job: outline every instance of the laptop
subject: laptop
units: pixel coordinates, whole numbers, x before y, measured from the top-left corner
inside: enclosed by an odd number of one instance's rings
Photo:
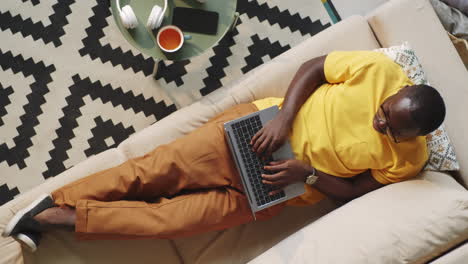
[[[281,192],[271,196],[267,193],[274,190],[274,186],[262,183],[261,174],[273,174],[263,169],[266,164],[273,160],[295,159],[289,142],[287,142],[272,154],[271,160],[263,160],[254,153],[250,144],[251,138],[269,121],[275,117],[279,110],[278,106],[274,106],[269,108],[250,114],[235,120],[230,121],[224,124],[225,135],[236,164],[238,170],[255,220],[255,212],[257,212],[305,193],[304,183],[299,182],[286,186]]]

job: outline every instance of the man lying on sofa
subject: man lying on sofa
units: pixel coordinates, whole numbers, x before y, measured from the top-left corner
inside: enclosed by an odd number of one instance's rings
[[[444,101],[434,88],[423,85],[413,85],[399,66],[382,54],[368,51],[336,52],[309,60],[300,67],[289,87],[285,98],[268,98],[230,108],[191,133],[168,144],[160,146],[144,156],[131,159],[118,166],[94,174],[74,182],[38,199],[29,206],[17,213],[5,228],[4,236],[12,235],[35,250],[43,231],[60,226],[74,227],[77,238],[86,240],[99,239],[175,238],[213,230],[223,229],[252,221],[253,217],[239,176],[224,137],[223,123],[276,104],[281,106],[280,113],[251,139],[252,150],[266,157],[277,149],[289,138],[296,159],[271,162],[265,169],[271,171],[272,175],[263,175],[264,183],[276,186],[276,191],[293,182],[306,182],[306,194],[256,213],[258,219],[267,219],[279,213],[285,205],[304,205],[316,203],[325,196],[342,201],[348,201],[388,184],[402,181],[417,175],[427,160],[425,135],[436,129],[443,121],[445,114]]]

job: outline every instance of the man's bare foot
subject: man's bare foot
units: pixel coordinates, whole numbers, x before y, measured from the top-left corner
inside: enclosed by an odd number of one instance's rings
[[[39,222],[41,226],[48,227],[61,226],[70,227],[74,227],[76,219],[76,214],[74,209],[66,207],[65,208],[57,207],[53,207],[45,210],[35,216],[34,215],[34,219]]]

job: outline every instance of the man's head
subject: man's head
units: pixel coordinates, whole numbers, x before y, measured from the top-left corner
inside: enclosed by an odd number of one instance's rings
[[[387,135],[394,141],[398,143],[415,137],[425,135],[433,131],[439,127],[443,121],[445,116],[445,105],[443,100],[439,93],[433,87],[425,85],[415,85],[404,87],[395,94],[389,97],[382,103],[374,117],[373,124],[374,129],[380,133]]]

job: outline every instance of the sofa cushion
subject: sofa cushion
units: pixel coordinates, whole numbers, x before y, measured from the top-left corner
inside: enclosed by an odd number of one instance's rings
[[[427,142],[427,147],[429,160],[423,170],[444,171],[450,171],[459,170],[459,165],[451,142],[445,130],[445,126],[443,123],[440,127],[426,136]],[[414,51],[406,41],[401,45],[378,49],[376,51],[381,52],[387,56],[400,66],[412,82],[412,83],[417,85],[422,84],[430,85],[428,82],[425,74],[417,56]]]
[[[117,148],[124,154],[126,158],[131,158],[141,156],[149,152],[159,145],[166,144],[188,133],[206,122],[222,110],[215,108],[207,96],[187,107],[181,109],[152,125],[132,135],[121,143]]]
[[[468,132],[468,125],[466,121],[466,103],[468,99],[468,74],[462,62],[429,2],[425,0],[392,0],[381,6],[368,16],[368,20],[382,46],[387,47],[401,44],[404,41],[408,41],[417,54],[431,84],[440,91],[446,103],[447,114],[445,121],[447,131],[454,145],[460,166],[460,174],[468,184],[468,142],[465,137]]]
[[[19,243],[12,238],[10,237],[6,238],[0,237],[0,263],[19,264],[25,263],[24,262],[24,261],[22,253],[22,249]]]
[[[371,263],[425,263],[429,260],[468,238],[468,192],[446,188],[425,180],[416,179],[386,186],[352,201],[297,232],[251,262],[252,263],[346,263],[350,264]]]
[[[75,240],[73,233],[66,231],[55,230],[46,234],[41,241],[41,245],[36,252],[31,253],[27,250],[23,250],[24,263],[45,264],[95,264],[108,263],[117,264],[140,263],[163,263],[174,264],[183,263],[178,255],[177,251],[170,240],[110,240],[88,241],[80,242]]]
[[[278,215],[266,221],[259,221],[235,227],[225,230],[217,232],[211,232],[191,237],[175,239],[174,242],[184,263],[189,264],[193,263],[214,264],[223,263],[236,264],[243,264],[253,259],[308,224],[310,224],[337,207],[332,201],[326,199],[315,205],[304,207],[287,207]]]

